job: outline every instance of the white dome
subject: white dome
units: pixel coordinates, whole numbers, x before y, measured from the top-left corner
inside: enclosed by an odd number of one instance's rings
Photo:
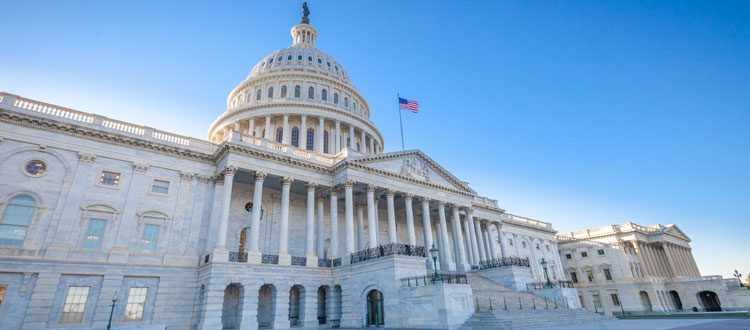
[[[342,83],[351,84],[347,74],[340,63],[325,53],[313,47],[294,46],[278,50],[268,55],[255,65],[246,79],[251,79],[255,77],[262,77],[270,74],[294,70],[301,70],[312,73],[321,75],[335,79]]]

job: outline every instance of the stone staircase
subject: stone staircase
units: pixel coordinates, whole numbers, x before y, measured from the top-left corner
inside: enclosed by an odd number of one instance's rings
[[[569,309],[564,301],[552,301],[528,291],[515,291],[501,284],[487,278],[477,273],[467,273],[467,281],[471,285],[475,298],[475,303],[478,307],[473,316],[465,322],[461,329],[518,329],[560,325],[599,322],[612,320],[612,318],[593,313],[583,309]]]

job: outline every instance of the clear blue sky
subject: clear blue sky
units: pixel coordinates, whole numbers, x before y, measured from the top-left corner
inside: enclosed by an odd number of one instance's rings
[[[404,113],[406,148],[419,148],[482,194],[498,200],[509,212],[550,222],[561,232],[629,221],[645,225],[675,223],[691,237],[694,254],[703,275],[750,272],[749,214],[750,192],[750,2],[667,1],[660,2],[545,1],[493,2],[309,1],[311,22],[320,33],[316,46],[341,62],[369,103],[374,121],[386,138],[386,152],[401,149],[395,93],[420,101],[421,114]],[[210,124],[225,108],[227,95],[264,55],[291,44],[290,28],[299,21],[301,1],[210,2],[4,1],[0,53],[0,90],[203,139]]]

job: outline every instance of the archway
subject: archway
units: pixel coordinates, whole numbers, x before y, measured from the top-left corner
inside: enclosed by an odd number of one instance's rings
[[[300,323],[301,297],[305,289],[300,285],[295,285],[290,289],[289,308],[289,319],[291,327],[303,325]]]
[[[239,329],[241,322],[241,302],[240,298],[242,295],[242,286],[234,283],[227,286],[224,293],[224,299],[222,311],[222,329]]]
[[[653,309],[648,293],[644,291],[640,291],[640,293],[641,303],[644,309],[644,311],[649,312],[653,310]]]
[[[330,287],[324,285],[318,288],[317,293],[318,300],[317,311],[317,315],[318,323],[322,325],[327,323],[326,303],[327,304],[326,298],[326,294]]]
[[[670,295],[674,304],[676,309],[678,310],[682,310],[683,308],[681,300],[678,293],[677,292],[673,290],[674,291],[670,291]]]
[[[712,312],[715,311],[721,311],[721,305],[718,297],[715,292],[709,291],[702,291],[698,293],[698,297],[701,305],[704,311]]]
[[[384,322],[383,300],[383,296],[381,292],[377,290],[373,289],[367,293],[366,322],[366,327],[379,327],[383,326]]]
[[[257,319],[259,328],[273,328],[274,320],[274,315],[273,308],[276,302],[276,289],[273,285],[269,284],[264,284],[259,290]]]

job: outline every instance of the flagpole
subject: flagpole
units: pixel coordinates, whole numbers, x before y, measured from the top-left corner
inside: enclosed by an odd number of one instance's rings
[[[396,108],[398,109],[400,124],[401,131],[402,149],[403,152],[405,149],[404,145],[403,128],[401,111],[400,106]],[[400,99],[400,96],[398,92],[396,97]]]

